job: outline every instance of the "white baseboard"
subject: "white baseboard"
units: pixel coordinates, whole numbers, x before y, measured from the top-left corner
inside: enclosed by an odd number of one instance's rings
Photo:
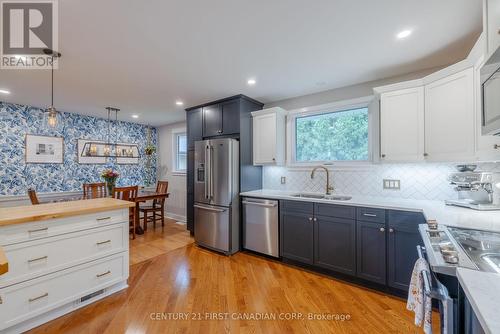
[[[186,222],[186,216],[174,214],[172,213],[166,212],[165,215],[165,217],[171,219],[182,222]]]

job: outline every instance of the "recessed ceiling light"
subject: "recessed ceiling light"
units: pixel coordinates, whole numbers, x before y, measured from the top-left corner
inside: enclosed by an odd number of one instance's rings
[[[0,93],[5,94],[10,94],[10,91],[2,89],[0,89]]]
[[[409,29],[405,30],[404,30],[398,33],[396,36],[398,39],[403,39],[411,35],[412,34],[412,30],[407,30]]]
[[[176,101],[176,103],[175,101],[176,105],[181,106],[184,104],[182,101]]]
[[[134,114],[130,116],[133,118],[136,119],[140,118],[139,117],[139,115],[135,114]]]
[[[248,85],[252,86],[256,84],[256,80],[254,79],[249,79],[247,82]]]

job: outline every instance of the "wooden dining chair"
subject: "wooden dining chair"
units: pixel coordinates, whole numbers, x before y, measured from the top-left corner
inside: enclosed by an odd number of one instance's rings
[[[87,199],[91,199],[98,198],[106,197],[106,183],[84,183],[83,186],[83,198]]]
[[[157,219],[160,219],[162,226],[164,226],[164,216],[166,196],[159,199],[154,199],[151,205],[147,205],[140,207],[140,210],[143,214],[143,228],[145,232],[147,229],[147,225],[148,221],[153,221],[153,228],[155,228]],[[158,181],[156,189],[156,193],[163,194],[167,195],[168,187],[168,181]],[[149,213],[154,213],[150,218]]]
[[[131,186],[127,187],[115,187],[113,193],[113,198],[128,201],[135,202],[138,192],[138,186]],[[135,206],[130,208],[129,209],[129,224],[132,228],[132,238],[135,239],[136,235]]]
[[[33,188],[29,188],[27,192],[32,205],[36,205],[40,204],[40,203],[37,196],[36,192]]]

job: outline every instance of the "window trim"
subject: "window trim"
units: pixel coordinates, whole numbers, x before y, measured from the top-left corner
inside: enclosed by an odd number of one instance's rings
[[[187,171],[187,165],[185,170],[178,170],[177,168],[178,156],[178,137],[183,135],[186,136],[186,141],[187,139],[187,133],[186,129],[182,128],[183,129],[176,129],[172,130],[172,174],[177,175],[186,175]],[[187,162],[187,157],[188,151],[186,147],[186,149],[186,160]]]
[[[335,169],[356,169],[373,166],[374,146],[376,139],[375,137],[377,124],[375,113],[370,106],[374,100],[374,96],[366,96],[360,98],[338,101],[337,102],[292,110],[287,113],[286,154],[286,167],[291,168],[310,168],[311,166],[324,165],[331,166]],[[295,153],[296,137],[295,123],[297,117],[311,116],[328,113],[345,111],[359,108],[368,108],[368,160],[352,161],[326,161],[300,162],[296,161]]]

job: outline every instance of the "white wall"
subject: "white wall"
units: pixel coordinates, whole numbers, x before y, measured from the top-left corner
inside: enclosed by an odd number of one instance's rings
[[[169,182],[169,190],[170,196],[167,200],[166,205],[166,215],[171,218],[180,221],[186,221],[186,175],[173,173],[174,168],[173,149],[174,151],[173,133],[186,130],[186,122],[182,122],[164,126],[157,128],[158,134],[158,166],[157,170],[158,174],[158,180],[165,180]]]

